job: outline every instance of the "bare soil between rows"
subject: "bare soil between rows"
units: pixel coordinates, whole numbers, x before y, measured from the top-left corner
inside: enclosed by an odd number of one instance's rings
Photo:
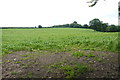
[[[92,70],[90,70],[84,73],[80,74],[77,75],[77,78],[112,78],[119,78],[118,72],[119,68],[118,61],[118,53],[106,52],[99,51],[81,50],[87,54],[91,53],[90,52],[94,53],[95,56],[96,54],[96,58],[94,57],[88,57],[84,56],[80,57],[75,57],[71,55],[71,53],[60,52],[58,53],[47,51],[39,51],[35,52],[25,51],[18,51],[11,53],[13,54],[8,54],[2,57],[2,78],[64,78],[67,76],[64,73],[64,71],[58,68],[52,68],[49,66],[61,62],[65,64],[63,66],[67,64],[72,66],[73,65],[77,63],[80,63],[85,64],[92,68]]]

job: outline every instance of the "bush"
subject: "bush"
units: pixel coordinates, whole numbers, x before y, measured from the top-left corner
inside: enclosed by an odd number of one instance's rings
[[[113,25],[106,28],[107,33],[108,32],[117,32],[118,31],[118,27]]]

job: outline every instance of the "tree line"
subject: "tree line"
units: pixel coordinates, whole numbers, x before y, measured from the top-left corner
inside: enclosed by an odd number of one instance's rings
[[[104,22],[99,20],[99,19],[96,18],[92,20],[89,22],[89,26],[92,30],[93,29],[97,31],[106,32],[120,32],[120,26],[112,25],[107,24],[109,23],[102,23]]]
[[[112,25],[107,24],[109,23],[103,23],[103,21],[101,21],[97,18],[94,19],[90,21],[89,20],[89,25],[87,24],[82,25],[77,23],[77,21],[72,22],[74,23],[68,24],[58,25],[50,26],[53,28],[87,28],[92,29],[96,31],[107,32],[120,32],[120,26]],[[41,26],[38,28],[43,28]]]

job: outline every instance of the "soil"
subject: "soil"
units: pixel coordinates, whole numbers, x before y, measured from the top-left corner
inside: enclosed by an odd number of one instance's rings
[[[57,63],[63,62],[65,64],[74,65],[76,63],[82,63],[87,65],[93,69],[91,70],[90,70],[80,75],[78,75],[78,78],[84,77],[85,78],[119,78],[118,71],[120,67],[119,68],[118,61],[118,53],[107,52],[97,51],[83,50],[79,50],[87,54],[92,53],[96,56],[88,57],[84,56],[80,57],[75,57],[70,53],[60,52],[58,53],[47,51],[32,52],[28,51],[18,51],[11,53],[13,54],[8,54],[2,57],[2,77],[5,78],[64,78],[67,76],[64,73],[64,71],[58,68],[51,68],[50,65],[53,65]]]

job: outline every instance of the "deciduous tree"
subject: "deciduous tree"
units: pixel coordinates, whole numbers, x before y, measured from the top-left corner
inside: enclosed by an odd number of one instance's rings
[[[94,19],[89,22],[90,28],[91,28],[95,30],[100,31],[100,29],[102,25],[102,21],[100,21],[100,20],[96,18]]]

